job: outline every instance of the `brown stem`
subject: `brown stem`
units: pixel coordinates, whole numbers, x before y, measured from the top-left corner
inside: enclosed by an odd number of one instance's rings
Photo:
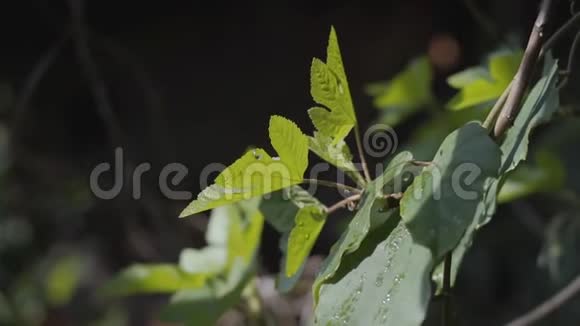
[[[512,82],[510,82],[492,108],[488,114],[483,124],[483,127],[489,130],[493,127],[498,115],[501,111],[511,90]]]
[[[327,213],[330,214],[340,209],[345,207],[350,203],[354,202],[360,199],[362,195],[363,194],[357,194],[348,197],[338,202],[331,206],[327,208]]]
[[[553,296],[541,304],[525,314],[510,322],[505,326],[524,326],[531,325],[536,322],[545,317],[560,307],[580,292],[580,276],[577,276],[575,279]]]
[[[551,0],[543,0],[541,6],[540,10],[529,38],[528,43],[522,61],[512,82],[512,86],[503,108],[494,127],[494,136],[496,139],[502,136],[505,132],[513,123],[521,107],[520,104],[532,76],[532,74],[541,50],[544,37],[544,29],[547,22],[552,2]]]
[[[360,136],[360,132],[358,126],[359,125],[355,125],[355,136],[356,144],[364,175],[366,182],[370,182],[372,180],[370,176],[363,149],[362,142]]]
[[[314,179],[304,179],[303,182],[304,183],[314,184],[333,188],[349,192],[357,193],[361,193],[362,191],[363,190],[343,184],[331,181]]]
[[[442,316],[442,326],[447,326],[451,325],[452,315],[452,305],[451,282],[451,276],[452,256],[452,252],[450,252],[445,255],[444,265],[443,280],[443,286],[442,293],[443,297]]]

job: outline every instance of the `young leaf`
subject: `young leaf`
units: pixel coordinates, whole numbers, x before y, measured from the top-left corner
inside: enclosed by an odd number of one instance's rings
[[[548,152],[538,152],[535,160],[536,164],[522,164],[511,173],[507,177],[500,190],[498,197],[498,201],[500,204],[516,200],[534,193],[547,192],[558,190],[563,186],[565,179],[565,171],[562,163],[559,158]]]
[[[478,203],[485,194],[484,186],[489,178],[496,178],[500,162],[500,152],[498,147],[488,135],[488,131],[477,123],[470,123],[450,134],[441,145],[431,165],[424,169],[422,173],[416,177],[412,185],[406,190],[400,203],[402,219],[413,236],[414,241],[431,249],[436,260],[440,259],[445,253],[455,248],[467,228],[476,217]]]
[[[303,176],[308,164],[308,139],[302,132],[294,122],[280,116],[272,116],[270,120],[269,132],[271,143],[273,147],[279,155],[281,161],[285,163],[292,176]]]
[[[344,139],[357,122],[345,72],[335,30],[332,28],[330,33],[327,51],[327,62],[325,63],[318,59],[313,59],[310,72],[311,94],[315,102],[323,106],[310,109],[308,113],[314,125],[318,131],[329,137],[331,137],[337,142]]]
[[[263,149],[255,149],[246,153],[216,177],[215,183],[202,191],[195,200],[188,205],[179,216],[184,217],[217,207],[256,197],[297,184],[302,183],[303,175],[308,164],[308,139],[293,122],[278,116],[273,116],[270,120],[269,130],[271,142],[280,157],[279,159],[272,158]]]
[[[352,155],[347,145],[343,140],[336,142],[331,138],[319,132],[314,132],[314,137],[309,137],[309,147],[316,155],[343,171],[359,185],[364,185],[365,181],[352,161]]]
[[[383,112],[381,121],[392,126],[396,125],[418,110],[431,104],[434,98],[431,90],[432,86],[432,68],[427,57],[422,56],[409,63],[405,69],[393,77],[390,81],[371,84],[366,87],[366,92],[373,97],[373,105]]]
[[[281,262],[280,272],[277,279],[277,286],[279,291],[286,293],[292,290],[301,275],[306,260],[324,224],[326,216],[326,208],[315,198],[299,186],[294,186],[274,193],[269,198],[262,201],[260,208],[266,219],[276,230],[282,234],[279,245],[283,255]]]
[[[260,241],[264,218],[259,209],[259,198],[233,205],[218,208],[212,217],[228,221],[226,243],[228,255],[228,264],[226,270],[217,275],[212,275],[200,288],[192,290],[184,288],[174,294],[169,305],[161,311],[161,320],[168,322],[176,322],[188,325],[212,325],[226,311],[239,302],[243,290],[248,284],[254,273],[253,266]]]
[[[287,277],[292,277],[300,268],[308,256],[318,237],[326,220],[326,213],[325,209],[317,206],[306,206],[298,211],[295,218],[295,225],[290,234],[288,240],[288,251],[286,257],[285,272]]]
[[[156,264],[152,265],[142,264],[136,264],[124,270],[113,280],[106,284],[103,290],[106,295],[111,296],[123,296],[141,293],[173,293],[182,289],[194,289],[201,288],[205,283],[208,277],[206,274],[190,274],[171,264]]]
[[[453,75],[448,78],[448,82],[451,86],[460,90],[458,94],[450,100],[447,106],[453,110],[460,110],[488,103],[499,97],[515,75],[523,54],[520,50],[515,52],[503,52],[492,55],[489,59],[489,73],[483,67],[473,67]]]
[[[378,198],[382,198],[383,194],[382,190],[385,185],[392,182],[396,182],[412,159],[412,155],[408,152],[402,152],[392,159],[382,176],[373,181],[367,186],[357,212],[349,224],[347,229],[333,246],[321,269],[319,274],[313,285],[313,289],[315,300],[317,303],[320,293],[321,286],[333,277],[339,269],[343,256],[356,252],[367,235],[371,227],[371,212],[373,212],[373,206]]]
[[[429,275],[433,262],[432,256],[428,249],[414,243],[409,233],[398,217],[393,221],[397,227],[385,230],[388,237],[384,240],[379,240],[367,246],[374,248],[374,252],[335,283],[324,284],[320,291],[320,298],[315,311],[315,325],[378,325],[419,326],[423,322],[431,294]]]

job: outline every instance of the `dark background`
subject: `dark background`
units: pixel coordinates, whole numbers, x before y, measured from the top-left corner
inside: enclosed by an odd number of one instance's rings
[[[446,76],[469,65],[476,65],[507,36],[522,45],[537,13],[537,1],[430,1],[426,0],[306,1],[86,1],[80,20],[74,21],[67,1],[3,1],[0,5],[0,81],[3,85],[0,103],[4,146],[1,159],[6,167],[2,177],[1,220],[16,222],[25,236],[4,233],[6,245],[0,247],[0,290],[6,290],[44,261],[72,251],[91,258],[91,272],[71,303],[63,308],[48,308],[44,325],[84,325],[102,309],[91,296],[95,289],[120,268],[135,262],[175,261],[182,247],[203,245],[204,218],[176,219],[186,202],[165,200],[157,187],[158,170],[166,164],[177,161],[189,167],[189,177],[176,188],[199,192],[199,172],[210,162],[230,163],[251,145],[267,148],[267,122],[272,113],[289,117],[308,133],[313,129],[305,111],[313,104],[309,94],[309,67],[312,57],[323,57],[330,24],[337,29],[360,126],[369,126],[378,116],[362,89],[370,82],[389,79],[411,59],[428,52],[433,63],[447,62],[436,67],[435,91],[445,100],[453,94],[444,81]],[[502,207],[495,222],[484,230],[481,240],[465,262],[465,273],[458,284],[458,302],[465,325],[495,325],[527,310],[548,292],[531,287],[538,281],[534,270],[541,241],[511,216],[511,208]],[[133,200],[127,181],[122,194],[111,201],[97,200],[90,192],[88,179],[91,169],[100,162],[112,162],[116,145],[125,148],[125,171],[129,174],[138,163],[149,162],[155,167],[145,177],[142,200]],[[277,236],[267,228],[264,238],[262,269],[265,274],[278,270]],[[135,325],[145,324],[158,300],[137,298],[125,301]],[[83,63],[70,36],[79,25],[84,31],[94,66],[92,70]],[[473,3],[494,22],[495,30],[486,32],[465,3]],[[329,227],[314,253],[324,255],[337,236]],[[567,1],[560,1],[554,20],[555,26],[569,17]],[[403,141],[421,118],[417,116],[396,129]],[[92,78],[106,87],[99,93]],[[441,44],[442,37],[451,42]]]

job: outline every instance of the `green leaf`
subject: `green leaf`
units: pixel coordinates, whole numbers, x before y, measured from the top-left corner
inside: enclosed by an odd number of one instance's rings
[[[172,293],[182,289],[190,288],[194,289],[202,287],[206,283],[207,275],[203,274],[190,274],[185,272],[176,266],[169,264],[136,264],[123,271],[118,275],[103,288],[105,295],[110,296],[123,296],[141,293]]]
[[[553,114],[559,107],[559,95],[556,87],[558,66],[551,56],[547,56],[544,69],[545,71],[544,75],[534,86],[527,97],[512,127],[508,130],[505,138],[501,145],[502,157],[502,163],[500,173],[505,173],[514,169],[520,162],[526,158],[528,149],[530,135],[533,128],[549,120]]]
[[[389,226],[385,229],[381,228],[382,236],[366,246],[374,248],[371,255],[365,258],[354,268],[336,282],[322,285],[320,292],[320,298],[315,313],[315,325],[380,325],[417,326],[422,324],[431,295],[429,275],[433,262],[431,254],[428,249],[414,243],[409,233],[398,217],[386,222],[397,226]],[[387,233],[388,237],[383,239]]]
[[[477,209],[476,218],[469,226],[453,253],[451,277],[453,283],[464,256],[471,245],[478,229],[487,224],[491,219],[496,209],[499,186],[504,180],[507,172],[516,168],[519,163],[526,158],[529,138],[532,129],[539,124],[548,120],[559,106],[558,93],[556,88],[557,70],[557,64],[549,52],[544,61],[543,77],[535,85],[526,99],[513,125],[508,132],[500,148],[501,152],[501,165],[499,171],[500,179],[488,180],[488,184],[485,186],[486,194]],[[442,286],[443,265],[439,264],[433,274],[433,279],[440,290]]]
[[[356,118],[349,88],[342,60],[335,30],[331,27],[327,51],[327,62],[325,63],[318,59],[313,59],[310,74],[311,94],[315,102],[325,107],[316,107],[309,110],[309,115],[314,125],[318,131],[329,137],[332,137],[337,142],[344,139],[356,124]]]
[[[411,162],[413,156],[408,152],[402,152],[392,159],[382,175],[367,186],[357,212],[340,238],[333,246],[320,271],[318,276],[315,281],[313,287],[315,302],[318,301],[321,286],[333,277],[339,269],[343,257],[357,251],[371,228],[371,213],[373,210],[373,205],[377,199],[383,197],[383,188],[387,185],[398,181],[404,171],[407,164]]]
[[[161,311],[161,319],[168,322],[180,322],[189,325],[212,325],[226,311],[239,302],[243,290],[254,275],[254,264],[260,242],[264,219],[259,209],[260,200],[255,199],[248,201],[215,209],[211,218],[223,220],[218,223],[223,225],[223,221],[227,220],[227,242],[228,264],[226,270],[219,274],[210,276],[202,287],[193,290],[187,289],[182,289],[173,295],[170,304]]]
[[[359,185],[364,185],[365,181],[352,161],[352,155],[346,143],[342,140],[336,142],[330,137],[318,132],[314,132],[314,137],[309,137],[309,147],[316,155],[343,171]]]
[[[293,276],[300,268],[308,256],[318,237],[326,220],[326,210],[317,206],[306,206],[298,211],[295,218],[295,226],[290,233],[288,241],[288,251],[286,257],[286,268],[285,272],[287,277]]]
[[[545,152],[538,152],[535,160],[535,164],[522,164],[511,173],[510,173],[501,187],[498,197],[499,204],[516,200],[535,193],[544,192],[551,192],[559,189],[564,185],[565,177],[565,171],[562,163],[559,158],[552,154],[544,151]]]
[[[185,272],[191,274],[216,274],[222,271],[227,264],[227,253],[225,248],[221,247],[206,247],[201,249],[186,248],[180,253],[179,262],[179,267]]]
[[[440,259],[445,253],[454,249],[467,228],[477,216],[477,207],[486,192],[484,186],[489,178],[496,177],[500,162],[500,152],[498,147],[488,135],[488,131],[478,123],[470,123],[450,134],[442,143],[431,165],[424,169],[422,173],[416,177],[412,185],[406,190],[400,203],[402,218],[413,237],[414,241],[431,249],[436,260]]]
[[[452,110],[459,110],[489,103],[497,99],[501,95],[516,73],[523,54],[521,51],[509,52],[504,51],[493,55],[488,59],[489,71],[482,67],[472,67],[453,75],[448,78],[448,82],[451,86],[460,90],[458,94],[451,99],[447,106]]]
[[[272,116],[270,120],[269,133],[272,145],[280,157],[280,160],[285,163],[292,176],[303,176],[308,164],[308,138],[302,132],[294,122],[280,116]]]
[[[308,139],[293,122],[278,116],[273,116],[270,121],[269,133],[272,144],[280,158],[273,158],[261,149],[255,149],[246,153],[239,159],[229,166],[217,176],[215,183],[203,190],[194,201],[189,204],[179,216],[184,217],[217,207],[256,197],[297,184],[302,183],[303,175],[308,164]]]
[[[421,108],[425,107],[433,103],[434,98],[431,90],[433,77],[432,68],[427,57],[423,56],[414,60],[407,65],[405,69],[393,77],[390,81],[371,84],[366,87],[366,92],[373,97],[373,105],[384,112],[380,120],[385,123],[394,126]]]
[[[283,255],[281,262],[280,272],[277,278],[277,287],[280,292],[287,293],[292,290],[300,277],[307,258],[324,224],[326,216],[326,208],[315,198],[299,186],[294,186],[274,193],[269,198],[262,201],[260,208],[266,219],[276,230],[282,234],[279,245]]]
[[[195,291],[182,290],[173,295],[168,305],[161,310],[160,315],[160,319],[165,322],[176,323],[181,323],[188,326],[203,325],[214,325],[217,320],[227,311],[235,306],[240,300],[243,290],[247,285],[252,275],[245,263],[240,260],[236,260],[233,265],[225,280],[219,279],[213,280],[211,285],[207,285],[200,289]]]
[[[67,304],[69,302],[78,286],[82,276],[83,266],[83,262],[82,258],[76,255],[69,255],[59,259],[49,271],[46,281],[46,293],[48,301],[53,305],[60,306]]]

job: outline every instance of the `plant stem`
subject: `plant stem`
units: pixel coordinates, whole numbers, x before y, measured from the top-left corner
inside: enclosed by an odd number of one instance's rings
[[[360,199],[362,195],[363,194],[357,194],[348,197],[338,202],[327,208],[327,214],[330,214],[346,206],[350,203],[354,202]]]
[[[442,326],[448,326],[452,324],[452,304],[451,281],[452,251],[446,254],[444,261],[443,287],[442,294],[444,296],[443,300],[442,313]]]
[[[577,13],[565,23],[555,32],[552,35],[545,43],[540,53],[540,57],[544,55],[546,51],[553,47],[557,41],[569,31],[576,23],[580,22],[580,13]]]
[[[511,126],[521,107],[520,103],[523,97],[527,87],[531,79],[534,68],[539,56],[544,36],[544,31],[548,18],[552,2],[551,0],[543,0],[537,17],[530,35],[526,49],[524,53],[522,61],[512,82],[512,86],[503,108],[495,125],[493,134],[496,139],[502,136],[509,127]]]
[[[492,108],[488,114],[483,124],[483,127],[489,130],[493,127],[498,115],[501,111],[511,90],[512,82],[510,82]]]
[[[372,180],[370,176],[363,149],[362,142],[360,136],[360,132],[359,128],[357,123],[357,125],[355,125],[355,134],[356,144],[363,171],[364,176],[366,181],[369,182]]]
[[[575,279],[553,296],[541,304],[525,314],[510,322],[505,326],[524,326],[531,325],[536,322],[545,317],[557,309],[580,292],[580,276],[577,276]]]
[[[331,181],[314,179],[303,179],[302,183],[306,183],[324,186],[334,188],[345,191],[350,192],[357,193],[361,193],[362,191],[363,190],[343,184]]]

